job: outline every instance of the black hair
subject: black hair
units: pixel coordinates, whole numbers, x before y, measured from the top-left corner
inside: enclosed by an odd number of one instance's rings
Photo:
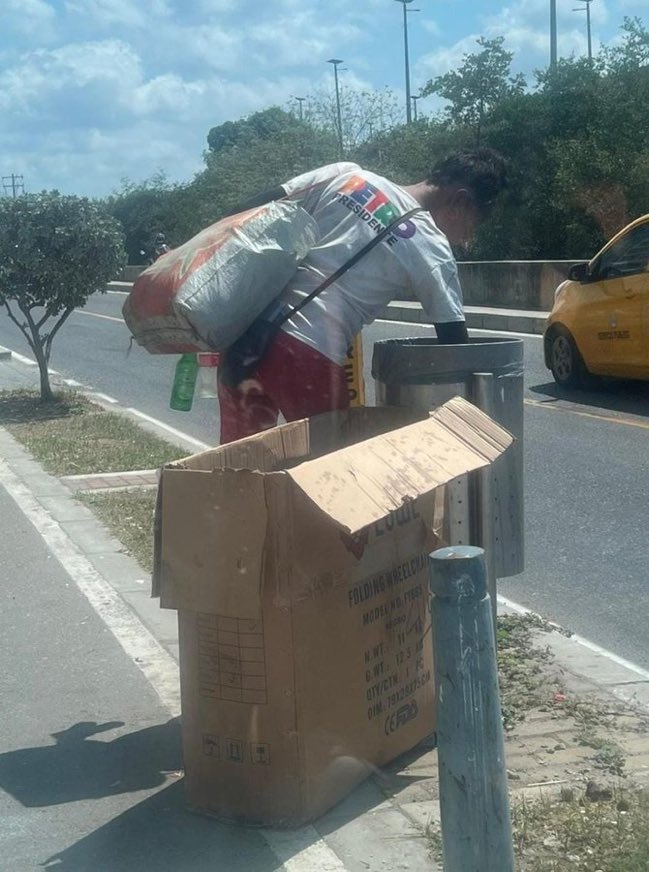
[[[502,190],[507,187],[507,164],[505,158],[492,148],[483,147],[470,150],[458,151],[438,161],[431,170],[426,181],[440,187],[448,185],[459,185],[471,191],[475,198],[478,208],[485,211],[489,210]]]

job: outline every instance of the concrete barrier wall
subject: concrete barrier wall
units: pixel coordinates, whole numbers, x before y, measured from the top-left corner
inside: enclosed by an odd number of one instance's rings
[[[487,261],[459,262],[458,269],[466,305],[541,311],[548,311],[552,308],[555,290],[558,284],[567,278],[568,269],[573,264],[581,261]],[[401,299],[413,301],[415,297],[411,295],[404,295]]]
[[[114,280],[121,282],[133,282],[137,277],[146,267],[142,265],[127,265],[118,277]]]
[[[459,263],[459,273],[466,305],[541,311],[548,311],[552,308],[555,290],[558,284],[566,278],[570,266],[581,261],[468,261]],[[143,266],[127,266],[117,281],[132,282],[144,268]],[[416,298],[411,294],[405,294],[398,299],[412,301]]]

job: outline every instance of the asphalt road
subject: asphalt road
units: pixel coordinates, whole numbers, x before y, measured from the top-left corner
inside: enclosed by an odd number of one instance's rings
[[[614,383],[595,393],[559,392],[543,364],[541,337],[525,337],[526,372],[525,379],[526,569],[525,573],[499,582],[499,592],[628,659],[649,669],[646,622],[649,612],[647,494],[649,483],[649,383]],[[74,312],[54,343],[51,365],[61,373],[206,442],[218,441],[216,401],[199,400],[190,414],[175,412],[168,408],[175,359],[150,356],[135,345],[128,355],[129,337],[119,313],[124,296],[112,293],[92,297],[84,311]],[[424,335],[433,330],[415,325],[378,322],[364,332],[367,402],[373,401],[370,367],[372,343],[382,338]],[[0,344],[23,353],[30,354],[14,325],[3,314],[0,318]]]

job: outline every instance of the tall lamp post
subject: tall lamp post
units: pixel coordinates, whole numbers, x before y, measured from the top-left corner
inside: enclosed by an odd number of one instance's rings
[[[298,102],[299,106],[299,120],[303,122],[303,103],[305,102],[306,98],[302,97],[294,97],[294,99]]]
[[[556,0],[550,0],[550,65],[552,69],[555,69],[557,64],[557,17]]]
[[[408,124],[412,121],[411,107],[410,76],[409,61],[408,30],[407,19],[407,15],[408,11],[420,11],[417,9],[408,9],[408,5],[415,0],[395,0],[402,4],[403,10],[404,46],[405,77],[406,97],[406,120]]]
[[[589,62],[592,62],[592,49],[591,26],[590,4],[593,0],[583,0],[585,6],[578,7],[573,9],[573,11],[586,11],[587,19],[588,54]]]
[[[343,158],[343,140],[341,114],[340,98],[338,74],[338,66],[344,61],[336,58],[333,58],[326,61],[333,65],[334,73],[336,100],[337,122],[337,126],[339,150],[339,156]]]

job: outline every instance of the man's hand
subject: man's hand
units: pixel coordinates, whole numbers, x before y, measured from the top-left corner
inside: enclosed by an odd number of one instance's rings
[[[457,344],[465,344],[469,342],[469,336],[465,322],[447,322],[434,325],[435,327],[439,343],[444,345]]]

